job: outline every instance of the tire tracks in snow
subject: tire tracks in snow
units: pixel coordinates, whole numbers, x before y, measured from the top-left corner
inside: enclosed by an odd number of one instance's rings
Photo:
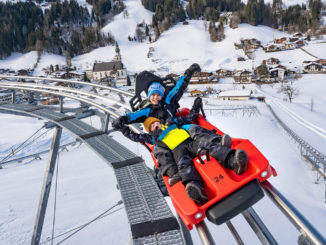
[[[296,121],[296,122],[324,139],[326,139],[326,129],[320,127],[312,123],[300,116],[292,110],[285,106],[285,105],[278,101],[279,99],[267,93],[260,89],[256,88],[255,89],[259,91],[266,96],[267,99],[277,107],[282,110],[290,117]]]
[[[298,123],[310,130],[314,132],[318,135],[325,139],[326,139],[326,130],[308,121],[291,110],[287,107],[281,103],[277,101],[273,100],[272,102],[285,112]]]

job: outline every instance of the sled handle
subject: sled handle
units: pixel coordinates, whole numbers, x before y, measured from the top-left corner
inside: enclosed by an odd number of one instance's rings
[[[197,158],[199,159],[200,163],[204,165],[205,163],[201,157],[201,155],[202,155],[204,154],[200,154],[204,151],[205,151],[205,154],[207,161],[210,161],[209,150],[206,148],[200,148],[197,153]]]

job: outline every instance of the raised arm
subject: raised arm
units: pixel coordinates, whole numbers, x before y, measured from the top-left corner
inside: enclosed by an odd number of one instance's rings
[[[180,77],[176,84],[171,91],[169,91],[165,99],[165,104],[172,105],[178,102],[182,96],[184,92],[188,86],[190,80],[192,76],[195,72],[200,72],[201,70],[200,66],[199,65],[195,63],[196,64],[192,64],[185,72],[184,75]]]

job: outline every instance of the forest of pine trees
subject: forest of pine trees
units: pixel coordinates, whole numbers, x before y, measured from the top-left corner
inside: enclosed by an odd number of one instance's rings
[[[7,57],[13,52],[27,52],[31,50],[44,51],[72,57],[90,51],[95,48],[115,43],[114,38],[110,35],[105,35],[99,31],[106,15],[111,13],[112,11],[121,12],[123,5],[117,4],[118,7],[112,9],[110,0],[87,0],[94,6],[92,14],[89,14],[88,10],[82,7],[74,0],[57,1],[52,3],[51,8],[47,9],[43,12],[41,8],[32,1],[12,3],[10,2],[0,2],[0,59]]]
[[[31,50],[44,51],[72,57],[84,53],[101,46],[116,43],[111,35],[103,35],[100,30],[112,16],[123,11],[124,5],[121,0],[85,0],[94,7],[91,15],[86,8],[82,7],[74,0],[67,1],[45,0],[51,3],[51,8],[43,10],[32,1],[13,3],[9,1],[0,3],[0,59],[7,57],[14,52],[27,52]],[[190,19],[203,19],[210,22],[208,30],[212,41],[221,41],[224,37],[224,21],[219,14],[225,11],[233,13],[230,22],[230,27],[235,28],[241,23],[248,23],[252,25],[262,24],[275,28],[283,28],[291,32],[305,32],[310,29],[315,32],[319,27],[321,18],[320,13],[323,6],[321,0],[309,0],[307,4],[289,6],[286,9],[282,8],[282,0],[273,0],[272,4],[265,4],[264,0],[248,0],[247,4],[242,3],[241,0],[190,0],[186,8],[177,0],[141,0],[145,8],[154,12],[151,29],[154,33],[156,41],[162,32],[168,29],[177,23],[185,20],[187,15]],[[141,41],[148,37],[152,41],[147,25],[144,33],[142,29],[136,30],[135,37],[129,37],[130,41],[135,39]],[[42,0],[36,0],[37,3],[42,3]]]
[[[308,9],[305,4],[291,6],[285,9],[282,8],[282,0],[273,0],[272,4],[265,4],[264,0],[248,0],[247,4],[242,3],[241,0],[190,0],[185,10],[178,0],[142,0],[142,3],[146,9],[155,12],[152,22],[153,28],[157,39],[160,33],[177,23],[184,20],[186,15],[191,19],[203,19],[210,22],[209,29],[210,37],[212,41],[218,41],[223,39],[224,32],[220,23],[220,13],[225,12],[233,12],[232,16],[230,26],[235,29],[239,23],[248,23],[252,25],[266,25],[275,28],[282,27],[290,32],[305,32],[309,29],[318,29],[320,22],[320,14],[322,6],[321,0],[309,0]]]
[[[186,16],[184,11],[182,5],[180,5],[178,0],[142,0],[142,3],[146,9],[150,10],[154,12],[155,12],[152,19],[152,26],[154,30],[155,34],[155,39],[157,39],[160,35],[160,33],[168,29],[177,23],[186,19]]]

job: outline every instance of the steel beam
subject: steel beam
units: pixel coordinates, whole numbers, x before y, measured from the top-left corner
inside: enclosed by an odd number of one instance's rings
[[[265,245],[276,245],[278,244],[270,232],[267,228],[254,210],[254,209],[250,207],[246,210],[242,212],[242,214],[245,218],[246,220],[254,231],[261,242]]]
[[[201,240],[203,245],[215,245],[215,243],[211,234],[206,225],[205,221],[204,220],[197,224],[196,223],[196,228]]]
[[[326,240],[312,225],[283,195],[274,187],[267,181],[261,182],[261,184],[266,193],[269,197],[276,205],[286,216],[298,230],[302,234],[307,238],[310,244],[319,245],[326,245]]]
[[[35,225],[34,226],[34,230],[32,238],[31,245],[38,245],[40,241],[43,226],[47,205],[51,187],[52,180],[56,162],[57,158],[57,156],[60,144],[60,140],[62,132],[62,128],[60,127],[56,127],[53,136],[50,150],[49,157],[43,182],[43,184],[38,209]]]
[[[241,238],[239,234],[233,225],[230,220],[225,222],[227,223],[226,224],[229,229],[231,232],[236,241],[239,245],[244,245],[244,243]]]

